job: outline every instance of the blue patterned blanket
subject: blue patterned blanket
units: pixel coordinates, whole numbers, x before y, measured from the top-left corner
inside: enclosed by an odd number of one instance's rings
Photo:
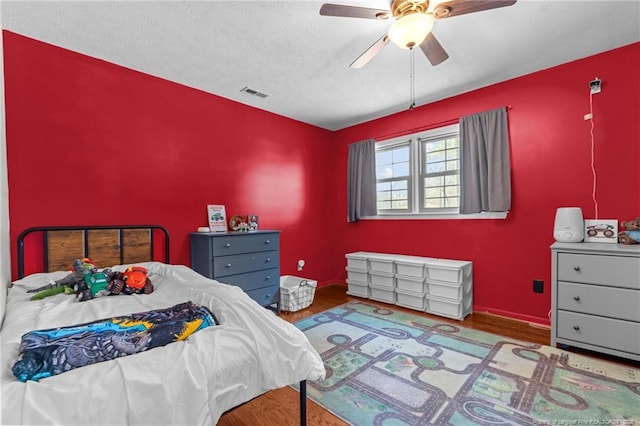
[[[74,326],[32,331],[22,335],[18,358],[12,369],[13,373],[19,381],[35,380],[59,374],[72,369],[133,354],[151,349],[184,339],[198,330],[217,324],[217,320],[208,308],[196,305],[189,301],[166,309],[147,311],[124,316],[108,318]]]

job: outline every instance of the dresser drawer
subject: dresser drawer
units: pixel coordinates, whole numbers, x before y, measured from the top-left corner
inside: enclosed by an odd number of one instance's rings
[[[212,256],[223,256],[245,253],[278,250],[279,246],[279,233],[261,233],[259,234],[229,235],[221,236],[211,239],[212,245]]]
[[[279,303],[279,285],[277,286],[267,287],[259,289],[247,291],[247,295],[261,305],[264,306],[270,305],[275,303]]]
[[[226,276],[247,272],[257,271],[277,267],[279,262],[279,255],[277,251],[267,251],[263,252],[217,257],[213,258],[213,269],[215,277],[221,279]]]
[[[557,337],[578,342],[626,352],[634,354],[640,354],[640,323],[581,314],[572,312],[558,311],[557,326]]]
[[[272,287],[274,286],[279,288],[279,267],[260,271],[241,273],[224,277],[214,278],[218,281],[223,283],[235,285],[241,287],[246,292],[265,287]]]
[[[559,253],[557,263],[557,277],[559,281],[566,281],[606,285],[610,286],[640,289],[640,258],[633,257],[598,255],[563,253]]]
[[[558,305],[558,309],[602,316],[640,322],[640,290],[609,287],[595,285],[563,282],[558,282],[558,292],[557,297]]]

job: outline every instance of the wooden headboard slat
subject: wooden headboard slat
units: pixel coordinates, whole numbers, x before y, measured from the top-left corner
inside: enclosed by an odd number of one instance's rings
[[[58,231],[46,231],[44,240],[46,257],[44,262],[45,268],[45,272],[68,269],[70,264],[69,258],[73,259],[78,258],[80,253],[84,257],[86,252],[84,232],[80,230],[65,231],[62,230]]]
[[[167,229],[158,225],[102,225],[98,226],[48,226],[28,228],[18,236],[18,278],[24,278],[24,238],[30,234],[42,231],[43,237],[43,246],[44,266],[46,272],[68,269],[74,259],[81,257],[88,257],[95,261],[100,267],[141,262],[154,260],[154,231],[162,231],[164,240],[165,263],[170,263],[169,248],[169,235]]]
[[[146,259],[153,258],[153,233],[148,230],[142,229],[132,229],[122,231],[122,263],[127,264],[141,262],[141,259]]]

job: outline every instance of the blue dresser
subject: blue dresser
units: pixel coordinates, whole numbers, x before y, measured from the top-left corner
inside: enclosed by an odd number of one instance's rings
[[[253,299],[263,306],[276,305],[276,310],[279,303],[280,274],[279,247],[279,231],[265,231],[214,233],[199,233],[195,232],[190,234],[191,248],[191,259],[192,269],[205,276],[227,284],[239,286]]]

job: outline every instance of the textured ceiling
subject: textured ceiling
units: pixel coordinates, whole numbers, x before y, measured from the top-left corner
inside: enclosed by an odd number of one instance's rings
[[[392,22],[320,16],[319,10],[324,1],[201,1],[180,2],[158,1],[4,1],[0,3],[3,28],[33,38],[324,128],[334,130],[407,109],[410,103],[410,52],[390,44],[361,70],[350,69],[350,63],[386,32]],[[588,1],[520,0],[513,6],[445,19],[436,22],[433,32],[450,56],[448,60],[434,68],[418,49],[415,53],[415,91],[417,106],[618,47],[640,41],[640,1]],[[388,0],[330,0],[334,3],[388,9]],[[264,99],[240,91],[246,86],[269,95]]]

